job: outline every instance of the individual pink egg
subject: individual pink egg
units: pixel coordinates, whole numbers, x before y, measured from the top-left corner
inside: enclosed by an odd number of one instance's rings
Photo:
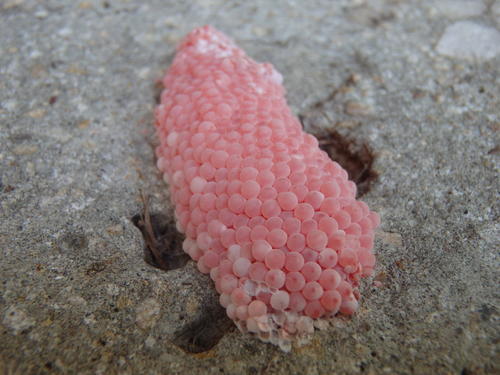
[[[322,271],[320,277],[318,281],[324,290],[332,290],[336,289],[339,285],[341,281],[341,277],[339,273],[335,270],[331,269],[327,269]]]
[[[265,277],[265,281],[269,288],[278,289],[282,287],[285,283],[286,278],[286,274],[282,271],[278,269],[271,269],[266,273]]]
[[[321,218],[318,223],[318,229],[322,231],[328,236],[330,236],[338,230],[338,225],[336,221],[332,218],[328,216]]]
[[[295,292],[291,293],[290,293],[290,297],[289,306],[290,310],[297,312],[301,312],[306,307],[307,303],[301,292]]]
[[[250,302],[251,298],[250,297],[243,289],[239,288],[235,288],[231,293],[231,297],[232,303],[238,306],[242,305],[246,305]]]
[[[272,218],[267,219],[265,223],[266,228],[270,231],[276,229],[282,229],[283,221],[280,217],[270,217]]]
[[[301,270],[304,264],[304,259],[302,255],[298,252],[287,252],[285,258],[285,267],[288,271],[292,272]]]
[[[295,292],[300,291],[302,290],[306,283],[306,280],[302,273],[298,272],[290,272],[286,274],[286,278],[285,285],[287,290],[291,292]]]
[[[246,180],[241,186],[241,195],[246,199],[256,198],[259,194],[261,189],[260,185],[255,181],[251,180]]]
[[[301,272],[304,276],[307,281],[315,281],[319,279],[322,271],[321,267],[314,261],[309,261],[304,264],[304,265],[301,270]]]
[[[231,294],[233,290],[237,287],[238,281],[236,277],[228,274],[221,277],[221,289],[223,293]]]
[[[233,264],[233,272],[236,276],[241,277],[246,276],[248,273],[251,263],[248,259],[244,258],[238,258]]]
[[[255,262],[250,265],[248,273],[250,279],[259,282],[263,282],[267,273],[269,269],[266,267],[264,263],[259,262]]]
[[[300,232],[301,224],[300,220],[294,217],[289,217],[283,221],[283,225],[282,229],[289,235]]]
[[[337,263],[338,258],[337,254],[334,250],[327,248],[320,252],[318,260],[319,265],[324,268],[333,268]]]
[[[248,306],[248,315],[251,317],[255,317],[265,315],[267,312],[267,308],[266,304],[261,301],[257,300],[253,300]]]
[[[266,254],[272,250],[272,246],[265,240],[257,240],[253,242],[252,247],[252,253],[253,257],[257,260],[262,261],[265,259]]]
[[[307,220],[312,218],[314,214],[314,209],[310,204],[306,203],[301,203],[297,205],[297,206],[294,210],[295,217],[300,220],[302,221]]]
[[[328,242],[328,238],[324,232],[320,230],[312,230],[307,234],[306,241],[307,246],[314,250],[318,251],[322,251],[326,246]]]
[[[244,210],[246,201],[244,197],[239,194],[234,194],[229,197],[228,202],[228,207],[233,213],[238,214],[243,212]]]
[[[241,305],[236,307],[236,318],[240,320],[245,320],[249,317],[248,314],[248,307],[245,305]]]
[[[278,194],[277,199],[280,206],[283,210],[293,210],[298,204],[298,199],[296,195],[292,192],[286,191]]]
[[[325,197],[323,193],[316,191],[312,191],[308,192],[304,199],[305,199],[305,203],[307,203],[311,205],[315,210],[320,208],[321,204],[323,201]]]
[[[356,252],[352,250],[348,249],[345,249],[341,251],[340,256],[338,260],[339,264],[344,267],[345,271],[348,273],[352,273],[356,271],[358,263],[358,258]]]
[[[320,302],[321,301],[316,300],[314,301],[308,302],[305,308],[305,313],[310,317],[314,319],[316,319],[322,316],[325,312],[325,310]]]
[[[320,299],[321,305],[328,311],[335,313],[339,310],[342,300],[342,298],[339,292],[335,290],[326,290]]]
[[[277,201],[273,199],[269,199],[265,201],[264,201],[261,207],[261,210],[262,214],[266,219],[274,216],[278,216],[280,214],[281,210],[281,209]]]
[[[275,292],[271,297],[270,302],[271,306],[276,310],[285,310],[289,305],[290,297],[288,293],[280,290],[280,291]]]
[[[264,240],[268,237],[269,231],[265,225],[259,224],[260,225],[256,225],[251,229],[250,238],[254,242],[258,240]]]
[[[280,248],[284,246],[287,242],[287,236],[286,232],[280,229],[274,229],[269,232],[267,236],[267,240],[271,245],[274,248]]]
[[[285,263],[285,254],[280,250],[271,250],[266,254],[265,258],[265,262],[266,266],[270,269],[282,269]]]
[[[321,297],[323,293],[323,289],[319,283],[315,281],[309,281],[311,282],[307,282],[302,291],[302,293],[307,300],[316,300],[320,298]]]

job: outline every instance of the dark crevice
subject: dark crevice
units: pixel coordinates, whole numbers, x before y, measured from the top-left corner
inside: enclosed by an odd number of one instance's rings
[[[195,319],[187,323],[175,333],[172,342],[183,350],[189,353],[199,353],[207,351],[214,347],[226,333],[235,328],[233,322],[227,317],[225,309],[219,304],[217,300],[211,300],[204,304],[203,308]]]
[[[153,90],[154,96],[154,100],[156,105],[159,105],[161,101],[161,95],[163,91],[164,87],[162,82],[161,80],[157,80],[154,85]]]
[[[132,222],[141,232],[145,242],[144,253],[144,260],[151,266],[167,271],[184,267],[189,259],[189,256],[182,250],[182,243],[185,237],[178,232],[172,219],[165,215],[160,213],[150,214],[148,204],[147,198],[144,198],[144,209],[143,213],[136,214],[131,219]]]

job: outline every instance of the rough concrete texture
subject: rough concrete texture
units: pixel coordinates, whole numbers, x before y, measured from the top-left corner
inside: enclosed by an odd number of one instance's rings
[[[3,0],[0,4],[0,250],[0,373],[17,374],[71,373],[102,374],[498,374],[499,201],[500,59],[498,53],[499,1],[320,0],[310,1],[124,1]],[[140,190],[152,196],[152,211],[169,213],[168,192],[155,167],[152,129],[157,81],[171,60],[176,42],[191,29],[209,22],[234,38],[254,59],[272,62],[284,76],[290,105],[303,118],[307,130],[330,127],[345,136],[367,144],[376,154],[374,169],[380,175],[363,199],[383,217],[376,243],[378,262],[375,278],[363,283],[361,310],[351,319],[340,318],[315,334],[312,342],[287,354],[230,329],[210,351],[191,355],[172,343],[176,331],[195,319],[216,296],[209,278],[199,274],[192,262],[177,270],[163,271],[144,263],[142,235],[129,219],[142,210]],[[480,42],[475,43],[461,27],[471,27]],[[444,37],[451,26],[455,34]]]

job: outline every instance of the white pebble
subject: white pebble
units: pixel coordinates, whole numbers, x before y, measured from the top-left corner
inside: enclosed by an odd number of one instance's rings
[[[458,58],[480,60],[487,60],[491,59],[500,53],[500,34],[495,28],[486,26],[469,21],[459,21],[447,27],[436,48],[439,53],[448,56]]]

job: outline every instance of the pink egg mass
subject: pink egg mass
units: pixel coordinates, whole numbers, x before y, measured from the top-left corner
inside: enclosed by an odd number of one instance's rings
[[[358,308],[360,278],[372,275],[375,259],[372,251],[375,228],[379,225],[379,216],[363,202],[356,200],[356,185],[348,179],[347,172],[318,147],[317,138],[303,131],[300,123],[287,106],[281,75],[269,63],[257,63],[251,59],[227,37],[209,25],[194,30],[180,43],[174,60],[164,79],[160,105],[156,109],[156,126],[160,144],[156,151],[158,167],[169,185],[178,229],[186,235],[183,248],[197,264],[200,271],[210,275],[220,296],[220,302],[241,331],[253,333],[264,341],[276,344],[287,350],[295,338],[306,336],[314,331],[314,319],[330,318],[338,314],[352,315]]]

